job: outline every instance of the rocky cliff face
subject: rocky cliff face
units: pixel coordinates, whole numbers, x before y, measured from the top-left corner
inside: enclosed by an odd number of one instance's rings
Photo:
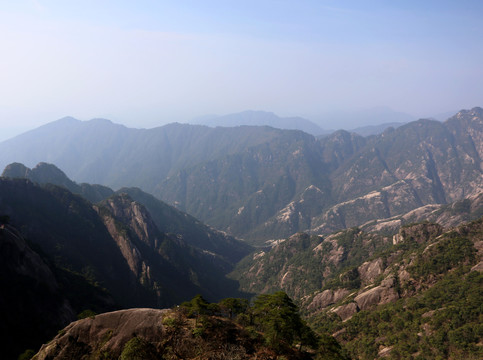
[[[239,236],[251,239],[277,239],[302,230],[325,234],[348,227],[359,226],[371,220],[394,217],[429,204],[444,204],[480,194],[483,189],[483,180],[481,164],[481,129],[483,122],[482,109],[476,108],[468,111],[462,111],[445,123],[429,120],[419,120],[366,139],[343,131],[337,132],[313,144],[309,139],[297,139],[283,144],[283,150],[273,145],[249,149],[248,153],[232,155],[222,160],[217,159],[190,169],[185,169],[176,176],[166,180],[158,195],[206,221]],[[260,169],[271,169],[271,179]],[[239,177],[238,186],[232,186],[237,183],[231,176]]]
[[[336,281],[342,284],[360,284],[360,279],[357,271],[348,271],[337,279],[333,279],[342,269],[358,265],[378,251],[392,244],[392,238],[378,234],[366,234],[356,228],[352,228],[326,237],[298,233],[274,246],[268,250],[264,250],[249,256],[239,263],[231,276],[238,280],[243,290],[257,293],[274,291],[281,289],[294,298],[300,299],[313,293],[332,281]]]
[[[480,304],[483,256],[483,218],[445,231],[441,225],[426,223],[403,227],[394,238],[395,245],[352,270],[353,277],[360,280],[359,284],[352,283],[341,286],[340,282],[328,283],[327,288],[303,299],[304,305],[321,328],[329,331],[349,349],[352,356],[362,358],[375,358],[392,355],[408,357],[423,353],[425,358],[432,358],[443,353],[450,358],[455,357],[471,358],[477,356],[481,335],[476,334],[479,322],[478,316],[473,312]],[[447,338],[438,343],[435,339],[447,333]],[[367,348],[359,347],[361,343],[367,344]],[[456,334],[467,334],[475,332],[474,336]],[[343,272],[339,277],[347,277]],[[452,308],[458,311],[448,311]]]
[[[216,254],[232,264],[235,263],[252,251],[252,248],[247,244],[234,238],[223,232],[217,230],[204,224],[195,218],[178,210],[174,207],[163,202],[151,195],[137,188],[123,188],[117,191],[118,194],[128,194],[132,199],[141,204],[147,209],[156,226],[161,232],[169,234],[175,234],[186,243],[199,250]]]
[[[237,285],[234,281],[226,279],[224,275],[231,269],[231,264],[222,257],[212,253],[191,247],[180,238],[175,235],[170,235],[160,232],[146,208],[132,199],[126,194],[120,194],[109,198],[95,206],[111,236],[115,241],[138,283],[156,298],[154,305],[159,306],[165,306],[180,302],[199,293],[204,294],[207,298],[215,300],[225,296],[237,294]]]
[[[374,306],[392,302],[407,294],[400,289],[408,286],[409,277],[408,268],[414,265],[411,258],[402,261],[404,256],[410,256],[416,247],[423,247],[436,241],[443,234],[452,230],[435,223],[424,222],[400,227],[399,232],[393,235],[375,232],[367,233],[357,228],[348,229],[325,237],[300,233],[276,244],[270,249],[261,251],[249,256],[239,263],[232,276],[240,281],[242,289],[253,292],[269,292],[282,289],[295,298],[305,303],[305,307],[311,312],[317,312],[330,307],[345,320],[361,310],[367,310]],[[479,249],[479,235],[471,238],[475,248]],[[383,253],[384,256],[373,257],[378,253]],[[454,204],[447,208],[452,209]]]
[[[117,191],[119,195],[126,194],[146,208],[152,221],[150,227],[154,225],[163,233],[169,233],[174,234],[188,244],[200,250],[214,253],[222,257],[230,263],[234,263],[246,255],[252,250],[249,245],[223,232],[217,230],[202,223],[194,217],[180,211],[138,188],[128,188],[124,187]],[[44,186],[51,184],[63,187],[75,194],[78,194],[93,203],[99,202],[112,196],[116,193],[108,187],[83,183],[78,184],[69,179],[64,173],[53,164],[39,163],[32,170],[19,163],[11,163],[5,169],[2,176],[8,178],[15,178],[28,179],[33,182]],[[138,225],[130,224],[136,227],[135,231],[140,238],[150,239],[146,229],[138,229],[145,219],[138,218],[143,214],[136,208],[137,214],[116,214],[121,222],[137,219]]]
[[[211,128],[176,124],[149,130],[134,130],[99,120],[84,122],[66,119],[4,143],[0,148],[0,160],[17,156],[13,161],[22,161],[30,156],[40,161],[55,162],[78,180],[102,183],[113,186],[138,186],[216,228],[262,246],[263,241],[287,237],[296,232],[315,230],[321,235],[352,226],[359,226],[370,220],[398,216],[426,205],[445,204],[477,195],[483,190],[482,160],[483,109],[463,110],[444,123],[431,120],[420,120],[365,138],[340,130],[320,140],[299,131],[279,130],[266,127]],[[23,177],[26,169],[17,168],[15,174]],[[92,191],[89,196],[98,196],[102,193]],[[43,172],[47,178],[58,174]]]
[[[22,228],[24,233],[55,261],[57,266],[67,268],[80,274],[107,289],[121,306],[169,306],[191,298],[198,293],[202,294],[211,301],[230,296],[240,296],[236,281],[225,278],[225,274],[230,271],[233,265],[223,257],[211,252],[190,246],[175,235],[167,235],[159,231],[149,214],[143,206],[124,195],[117,195],[93,208],[92,204],[62,188],[51,185],[39,186],[27,180],[0,178],[0,213],[9,215],[13,223]]]
[[[426,222],[432,222],[440,225],[447,229],[457,226],[462,223],[479,218],[483,215],[483,193],[479,193],[449,204],[436,204],[426,205],[415,209],[401,215],[395,216],[388,218],[383,218],[368,222],[362,225],[361,229],[368,232],[374,232],[397,233],[400,227],[411,223]]]

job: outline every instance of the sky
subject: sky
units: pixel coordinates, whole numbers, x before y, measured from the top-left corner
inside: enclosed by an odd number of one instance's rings
[[[149,128],[172,122],[188,122],[194,118],[211,114],[221,115],[248,110],[272,111],[281,116],[303,116],[329,129],[341,124],[332,124],[327,114],[363,111],[374,108],[385,107],[419,118],[483,105],[483,0],[370,1],[318,0],[169,1],[157,0],[118,1],[102,0],[0,0],[0,141],[64,116],[72,116],[81,120],[102,117],[130,127]]]

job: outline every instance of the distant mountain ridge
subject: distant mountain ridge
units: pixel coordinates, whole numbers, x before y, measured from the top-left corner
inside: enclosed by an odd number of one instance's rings
[[[89,337],[98,320],[111,319],[120,324],[118,315],[97,316],[90,312],[122,307],[167,307],[200,294],[209,299],[266,294],[283,290],[303,308],[309,322],[330,340],[333,335],[352,358],[479,358],[481,354],[481,300],[483,292],[483,108],[461,111],[444,122],[422,119],[367,137],[341,130],[319,139],[302,131],[250,126],[215,128],[175,124],[150,131],[121,128],[104,119],[87,122],[64,119],[43,134],[35,131],[0,148],[0,158],[34,151],[36,155],[74,161],[68,170],[131,185],[117,189],[73,181],[56,165],[43,161],[30,168],[17,161],[6,166],[0,181],[0,266],[2,330],[12,329],[12,336],[0,338],[0,348],[12,344],[11,357],[26,347],[52,337],[60,325],[84,313],[83,336]],[[124,339],[145,336],[161,347],[175,340],[181,325],[190,341],[215,333],[231,338],[235,344],[254,332],[224,333],[201,315],[204,304],[193,300],[193,309],[165,322],[161,311],[137,310],[124,312],[144,323],[144,315],[158,313],[157,320],[139,334],[130,328]],[[125,348],[115,342],[117,330],[109,325],[99,329],[93,343],[76,337],[77,325],[71,325],[43,348],[45,358],[70,348],[67,358],[82,353],[100,357],[109,341],[117,356]],[[240,317],[237,329],[252,324],[250,316]],[[24,338],[16,318],[30,326]],[[235,234],[258,247],[254,249],[229,234]],[[214,349],[227,350],[225,341],[215,342]],[[170,338],[158,338],[161,331]]]
[[[261,111],[246,111],[242,112],[220,116],[209,116],[193,120],[192,123],[195,124],[204,125],[212,127],[233,127],[246,125],[247,126],[268,126],[280,129],[299,130],[316,136],[318,135],[330,133],[332,131],[321,129],[318,125],[311,121],[300,117],[280,117],[271,112]]]
[[[373,126],[377,126],[388,123],[406,123],[417,120],[418,118],[412,115],[402,112],[393,110],[387,107],[376,107],[374,108],[364,109],[349,111],[336,111],[328,112],[319,116],[314,121],[321,126],[325,124],[340,124],[336,127],[346,129],[353,129],[358,127],[370,125]],[[445,120],[456,112],[456,111],[442,119],[440,120]]]
[[[395,128],[388,128],[382,134],[365,137],[342,130],[320,139],[298,130],[282,130],[264,126],[243,126],[229,128],[174,124],[148,130],[130,129],[101,120],[86,122],[64,119],[0,144],[0,163],[27,160],[27,165],[34,159],[55,164],[77,181],[99,183],[113,187],[136,186],[171,204],[210,225],[231,234],[260,244],[265,240],[282,238],[302,230],[317,230],[323,233],[358,225],[374,219],[392,217],[429,204],[444,204],[481,192],[483,185],[481,163],[483,156],[483,109],[462,110],[444,123],[431,120],[419,120]]]
[[[248,151],[205,163],[169,178],[157,189],[159,196],[215,226],[246,238],[280,238],[301,230],[316,229],[324,233],[362,224],[373,219],[391,217],[428,204],[451,202],[482,191],[483,181],[481,166],[483,113],[481,107],[468,111],[462,111],[444,123],[428,120],[421,120],[407,124],[396,129],[389,129],[377,137],[365,138],[340,131],[314,142],[308,138],[291,137],[289,141],[272,142],[269,146],[253,147]],[[242,191],[251,187],[255,190],[243,202]],[[238,192],[226,186],[238,182]],[[286,203],[275,211],[277,205],[270,209],[276,203]],[[224,208],[224,215],[215,210]],[[255,181],[265,180],[267,185]],[[236,180],[227,180],[236,175]],[[265,170],[269,175],[262,175]]]
[[[385,131],[386,129],[391,128],[397,128],[405,124],[406,123],[400,122],[392,122],[390,123],[386,123],[378,125],[371,125],[359,127],[350,130],[350,132],[353,132],[365,137],[368,136],[373,135],[377,135]]]

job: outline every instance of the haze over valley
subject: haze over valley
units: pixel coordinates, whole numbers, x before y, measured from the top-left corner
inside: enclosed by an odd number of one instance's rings
[[[202,125],[172,124],[152,129],[132,129],[101,119],[86,121],[64,118],[0,143],[0,164],[5,165],[0,184],[1,233],[6,265],[4,287],[13,281],[25,296],[20,304],[14,296],[3,301],[10,310],[7,322],[14,346],[11,354],[37,346],[81,312],[95,313],[130,307],[166,308],[202,295],[202,301],[217,302],[224,298],[245,298],[282,291],[297,303],[315,330],[337,344],[333,357],[376,356],[382,347],[363,329],[351,337],[337,335],[345,322],[369,311],[376,313],[390,304],[403,304],[418,295],[424,309],[435,309],[423,300],[441,284],[464,284],[472,294],[477,290],[477,275],[481,268],[481,224],[482,208],[483,109],[477,107],[459,112],[443,122],[421,119],[365,137],[342,129],[319,138],[299,130],[287,130],[266,126],[246,125],[214,128]],[[47,347],[36,356],[67,358],[76,352],[120,354],[128,348],[92,342],[84,351],[58,335],[55,348]],[[419,251],[429,246],[444,252],[447,246],[462,248],[444,259],[433,271]],[[451,350],[451,338],[440,347],[424,348],[433,335],[429,334],[412,346],[432,357]],[[150,334],[143,346],[154,346],[153,354],[167,353],[159,335]],[[477,332],[475,337],[463,340],[470,348],[450,351],[455,354],[477,354]],[[256,354],[266,351],[287,354],[293,351],[269,343],[257,345]],[[405,340],[383,341],[385,351],[403,352]],[[40,282],[47,284],[50,290],[33,306]],[[362,338],[373,344],[365,353],[355,345]],[[36,322],[31,334],[24,335],[23,323]],[[216,342],[198,343],[208,354]],[[267,324],[255,323],[261,335],[270,330]],[[477,331],[477,319],[469,316],[467,326]],[[328,356],[328,349],[309,342],[314,349]],[[123,344],[136,338],[119,332]],[[139,322],[144,313],[133,313],[130,321]],[[212,305],[205,315],[221,316]],[[237,354],[250,356],[248,348],[237,348]],[[427,283],[428,270],[437,280]],[[449,300],[440,299],[437,306],[445,307]],[[465,308],[478,305],[474,302],[460,303]],[[458,268],[458,279],[448,272]],[[417,259],[407,265],[406,256]],[[182,341],[190,341],[187,329]],[[437,326],[433,331],[449,331]]]
[[[483,96],[482,1],[258,1],[141,1],[63,2],[56,0],[25,0],[0,3],[1,48],[0,72],[0,359],[75,359],[266,360],[483,359]]]

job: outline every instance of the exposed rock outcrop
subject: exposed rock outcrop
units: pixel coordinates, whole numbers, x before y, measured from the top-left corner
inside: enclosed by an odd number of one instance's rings
[[[361,310],[365,310],[375,305],[379,305],[387,303],[396,301],[399,297],[397,290],[393,287],[396,285],[396,280],[391,276],[383,280],[381,284],[356,296],[354,300],[357,304],[357,305]]]
[[[225,359],[266,360],[283,358],[289,360],[313,359],[312,355],[286,344],[276,352],[264,342],[262,334],[246,331],[244,327],[227,318],[206,315],[194,318],[188,317],[181,309],[165,310],[141,308],[117,311],[98,315],[71,323],[65,328],[50,342],[42,347],[32,360],[108,359],[140,359],[147,360],[170,359],[198,360],[203,359]],[[337,355],[337,350],[327,350],[325,354]],[[330,357],[336,359],[343,359],[341,356]]]
[[[163,318],[168,310],[146,309],[129,309],[106,313],[73,322],[64,329],[49,343],[43,346],[33,359],[37,360],[58,359],[69,359],[80,358],[87,355],[100,358],[104,354],[108,354],[113,358],[118,358],[127,342],[134,337],[137,336],[151,343],[159,343],[163,341],[164,335]]]
[[[311,303],[306,307],[312,311],[317,311],[322,309],[332,304],[336,303],[351,293],[346,289],[339,289],[333,290],[327,289],[322,292],[315,295]]]
[[[349,320],[350,318],[360,310],[357,304],[353,302],[351,302],[351,303],[343,305],[340,306],[332,310],[344,321]]]
[[[374,281],[377,277],[383,273],[384,268],[384,264],[382,258],[378,258],[370,262],[365,262],[358,267],[358,271],[362,284],[363,285],[367,285]]]

